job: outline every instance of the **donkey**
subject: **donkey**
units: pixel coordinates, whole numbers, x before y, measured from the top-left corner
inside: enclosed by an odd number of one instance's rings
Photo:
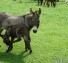
[[[39,19],[40,17],[41,11],[40,7],[39,10],[34,12],[33,12],[31,8],[30,10],[30,14],[27,14],[23,16],[25,17],[19,16],[20,17],[24,18],[24,24],[22,25],[25,25],[21,27],[17,25],[16,26],[14,25],[8,27],[10,28],[7,29],[5,34],[8,38],[11,37],[11,42],[13,43],[17,42],[13,40],[17,37],[16,31],[14,30],[18,29],[17,32],[18,30],[18,35],[21,39],[22,36],[24,38],[25,46],[25,51],[29,50],[31,54],[32,52],[32,50],[30,44],[31,39],[30,36],[30,31],[33,27],[33,32],[36,33],[38,29],[40,21]],[[8,48],[8,52],[12,50],[13,47],[10,48],[12,49]],[[12,20],[13,22],[13,17]],[[10,21],[10,20],[9,19],[9,21]],[[16,19],[16,21],[17,21],[17,20]],[[10,50],[9,51],[9,49],[10,49]]]
[[[46,1],[46,4],[49,8],[50,5],[49,4],[51,1],[51,6],[54,6],[55,8],[56,4],[56,0],[44,0],[44,6]]]

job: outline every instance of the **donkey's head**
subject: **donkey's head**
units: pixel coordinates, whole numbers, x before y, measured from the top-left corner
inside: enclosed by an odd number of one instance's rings
[[[40,19],[39,18],[41,13],[41,9],[39,7],[39,10],[34,12],[33,12],[31,8],[30,7],[30,12],[32,16],[32,20],[33,32],[36,33],[38,29],[40,23]]]

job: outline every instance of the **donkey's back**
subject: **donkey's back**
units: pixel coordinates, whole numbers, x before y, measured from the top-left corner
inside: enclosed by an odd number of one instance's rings
[[[2,26],[4,27],[15,26],[21,27],[24,26],[24,18],[23,17],[15,16],[11,16],[9,17],[2,22]]]

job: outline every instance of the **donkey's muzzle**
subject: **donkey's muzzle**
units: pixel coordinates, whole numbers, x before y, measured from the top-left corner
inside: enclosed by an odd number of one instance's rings
[[[33,28],[33,32],[36,33],[37,31],[37,26],[34,26]]]

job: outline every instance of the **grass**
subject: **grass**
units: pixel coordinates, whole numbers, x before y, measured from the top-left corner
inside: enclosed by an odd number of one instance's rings
[[[42,9],[42,13],[40,17],[40,26],[38,30],[38,32],[39,33],[35,34],[31,31],[31,36],[32,42],[31,40],[31,45],[33,52],[30,56],[29,53],[29,52],[24,53],[24,42],[23,40],[19,42],[14,44],[14,46],[13,50],[9,53],[5,53],[5,51],[7,48],[5,44],[3,42],[1,38],[0,39],[1,48],[0,49],[0,63],[68,63],[68,4],[65,4],[65,3],[61,1],[62,2],[57,2],[57,4],[56,8],[51,7],[47,8],[47,7],[43,5],[44,6],[37,6],[37,3],[33,1],[32,2],[31,4],[31,0],[22,0],[22,3],[19,3],[19,0],[15,1],[11,0],[3,0],[1,1],[0,2],[0,12],[6,12],[13,15],[20,15],[25,14],[29,12],[29,8],[33,8],[33,10],[38,9],[40,7]]]

